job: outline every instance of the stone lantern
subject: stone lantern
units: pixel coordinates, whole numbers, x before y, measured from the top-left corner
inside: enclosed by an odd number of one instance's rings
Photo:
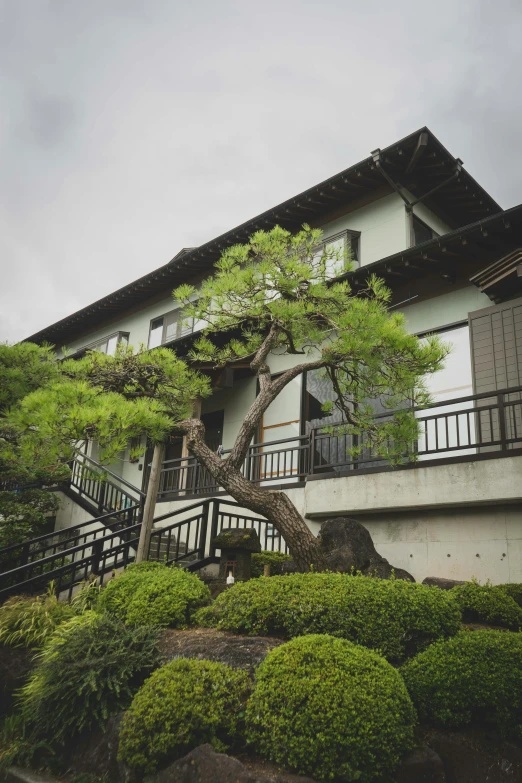
[[[220,534],[212,540],[212,546],[221,550],[219,569],[219,579],[231,585],[236,581],[245,581],[251,578],[251,554],[261,552],[261,546],[257,532],[251,528],[229,528],[222,530]]]

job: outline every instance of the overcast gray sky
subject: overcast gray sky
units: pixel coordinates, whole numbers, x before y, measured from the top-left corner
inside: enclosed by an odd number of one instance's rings
[[[521,63],[522,3],[518,0],[416,0],[315,0],[191,0],[0,0],[0,341],[22,339],[170,260],[180,248],[203,242],[367,156],[374,147],[384,147],[426,124],[504,208],[522,202],[521,129]]]

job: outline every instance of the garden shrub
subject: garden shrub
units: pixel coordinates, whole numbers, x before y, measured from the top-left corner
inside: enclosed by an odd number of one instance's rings
[[[245,705],[250,689],[248,674],[224,664],[205,660],[190,660],[181,658],[172,661],[154,672],[136,695],[122,722],[119,750],[120,757],[132,767],[151,773],[159,766],[182,756],[192,748],[204,743],[210,743],[219,751],[225,751],[241,732]]]
[[[452,639],[437,642],[404,665],[401,670],[407,688],[421,720],[450,729],[463,727],[470,724],[488,725],[509,732],[522,722],[522,634],[506,631],[480,630],[461,632]]]
[[[404,753],[412,747],[415,711],[399,673],[378,654],[345,640],[326,635],[310,635],[295,639],[271,651],[256,672],[256,684],[247,708],[247,737],[257,751],[275,762],[321,779],[372,781],[392,771]]]
[[[516,583],[511,583],[505,584],[498,585],[495,587],[511,597],[518,605],[518,606],[522,607],[522,584]]]
[[[401,580],[384,580],[368,577],[334,573],[311,573],[281,576],[238,583],[219,595],[211,606],[201,610],[195,619],[202,624],[245,634],[270,634],[288,638],[311,633],[328,633],[380,651],[388,660],[399,661],[437,639],[455,634],[460,629],[460,613],[454,601],[444,591]]]
[[[59,601],[54,593],[54,588],[52,584],[47,593],[36,597],[28,596],[15,596],[7,600],[0,608],[0,644],[15,647],[41,647],[59,625],[74,616],[75,611],[69,604]]]
[[[39,655],[36,668],[20,692],[21,713],[36,737],[48,738],[55,743],[62,743],[67,739],[97,725],[102,727],[108,717],[129,705],[133,695],[158,661],[158,630],[148,626],[143,627],[126,626],[114,616],[87,611],[84,615],[75,617],[58,627]]]
[[[517,631],[522,625],[522,610],[513,599],[502,590],[489,584],[480,585],[475,580],[452,588],[449,592],[461,610],[464,622],[483,622],[505,626]]]
[[[292,559],[290,555],[285,554],[281,552],[265,550],[260,553],[256,553],[252,554],[251,563],[251,574],[253,578],[263,576],[264,572],[264,566],[266,565],[270,566],[270,576],[281,575],[283,565],[287,562]]]
[[[101,594],[98,603],[99,608],[115,615],[127,623],[156,625],[182,628],[188,624],[195,610],[207,603],[210,598],[209,589],[198,576],[180,568],[171,568],[159,563],[145,562],[128,566],[122,574],[111,580]]]

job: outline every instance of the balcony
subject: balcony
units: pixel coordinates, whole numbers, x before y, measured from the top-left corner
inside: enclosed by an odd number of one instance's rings
[[[409,455],[405,454],[406,464],[414,468],[449,462],[488,459],[522,453],[522,387],[435,402],[430,408],[414,410],[420,429],[419,438],[411,447]],[[309,433],[296,437],[251,444],[241,472],[250,480],[261,485],[289,487],[302,484],[313,478],[327,478],[393,470],[389,462],[375,454],[371,447],[361,442],[361,455],[353,459],[347,451],[355,444],[354,437],[343,432],[338,424],[337,429],[312,428]],[[166,460],[161,471],[159,498],[164,499],[197,495],[213,495],[221,490],[205,467],[194,457]],[[391,418],[392,411],[376,416],[381,422]],[[229,453],[225,449],[223,459]]]

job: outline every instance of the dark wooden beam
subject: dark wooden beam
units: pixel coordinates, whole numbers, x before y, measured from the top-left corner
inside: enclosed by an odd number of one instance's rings
[[[421,132],[414,151],[406,169],[405,173],[407,174],[414,170],[417,164],[424,154],[427,148],[429,137],[427,132]]]

